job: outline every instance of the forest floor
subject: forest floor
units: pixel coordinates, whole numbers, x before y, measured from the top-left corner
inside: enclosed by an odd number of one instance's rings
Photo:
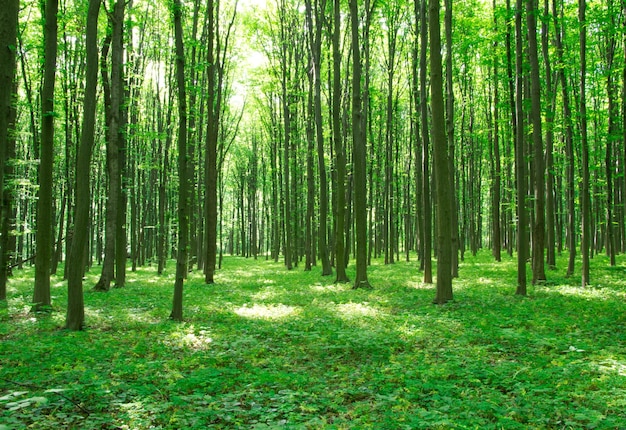
[[[170,262],[166,276],[158,277],[153,266],[128,274],[128,286],[105,293],[85,292],[87,330],[80,332],[65,331],[66,281],[53,276],[53,313],[40,315],[29,314],[34,270],[17,271],[9,286],[9,301],[0,310],[0,429],[39,428],[121,429],[256,428],[394,428],[427,429],[626,428],[626,257],[618,258],[618,266],[611,269],[603,255],[592,259],[592,287],[580,288],[580,276],[565,279],[566,256],[559,258],[559,270],[549,272],[547,285],[529,287],[529,297],[515,297],[515,259],[494,263],[486,251],[461,263],[461,278],[454,281],[455,301],[443,306],[432,305],[434,286],[423,284],[415,260],[386,266],[377,261],[368,271],[374,290],[351,290],[351,284],[333,284],[334,278],[319,276],[319,269],[286,271],[279,262],[227,257],[214,285],[207,286],[199,273],[192,273],[185,287],[184,324],[168,321],[172,298],[174,264]],[[86,288],[96,283],[99,267],[88,273]]]

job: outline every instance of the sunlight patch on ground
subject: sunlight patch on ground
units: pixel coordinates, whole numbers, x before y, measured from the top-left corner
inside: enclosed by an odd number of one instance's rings
[[[336,284],[324,285],[317,283],[319,284],[310,285],[310,287],[309,287],[311,291],[320,292],[332,292],[336,293],[341,292],[345,290],[345,287],[340,284]]]
[[[238,315],[246,318],[267,319],[278,319],[297,314],[300,312],[300,308],[281,304],[275,305],[265,305],[255,304],[251,306],[247,305],[240,307],[234,311]]]
[[[366,302],[361,303],[357,303],[349,302],[350,303],[339,304],[335,307],[337,314],[341,317],[346,317],[348,318],[360,316],[377,316],[379,313],[379,311],[371,306]]]
[[[274,299],[278,294],[279,293],[275,290],[271,288],[266,288],[252,295],[253,299],[261,301],[270,300]]]
[[[410,288],[418,290],[426,290],[433,289],[435,284],[428,284],[421,281],[416,281],[412,280],[406,283],[407,287]]]
[[[616,295],[621,295],[617,292],[607,287],[588,287],[584,288],[580,286],[561,285],[554,289],[550,287],[545,288],[544,291],[553,291],[565,296],[576,296],[582,298],[594,300],[605,300],[614,299]]]
[[[618,360],[611,358],[600,361],[597,363],[598,369],[604,373],[616,373],[622,376],[626,376],[626,362]]]
[[[175,350],[191,349],[192,350],[206,350],[213,341],[213,338],[209,336],[209,331],[205,328],[201,327],[196,334],[193,324],[183,330],[173,332],[168,336],[163,339],[162,343],[167,346]]]
[[[418,327],[412,324],[408,325],[406,324],[399,327],[398,328],[398,332],[402,335],[408,339],[412,338],[423,337],[424,333],[424,332],[423,328]]]

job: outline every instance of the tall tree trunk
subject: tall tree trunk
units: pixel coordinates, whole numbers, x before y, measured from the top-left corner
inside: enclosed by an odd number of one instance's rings
[[[532,251],[533,284],[546,280],[544,255],[545,255],[545,172],[542,126],[541,89],[538,54],[537,27],[537,18],[538,10],[535,0],[526,0],[528,36],[528,48],[530,68],[530,78],[531,110],[530,114],[532,126],[534,177],[535,224],[533,230]]]
[[[6,293],[7,277],[9,273],[9,266],[11,248],[9,234],[9,225],[14,217],[9,189],[5,189],[4,179],[12,170],[5,168],[7,159],[11,159],[11,148],[15,148],[15,136],[10,135],[11,125],[10,117],[16,115],[16,110],[12,102],[12,95],[15,91],[16,61],[15,53],[17,44],[17,32],[19,4],[19,0],[8,0],[0,9],[0,196],[2,200],[0,207],[2,229],[0,233],[2,241],[0,245],[0,301],[6,300]]]
[[[179,116],[178,137],[178,170],[179,178],[178,207],[178,245],[174,291],[172,311],[169,318],[176,321],[183,321],[183,290],[184,282],[187,272],[187,264],[189,249],[189,217],[190,213],[189,202],[189,187],[187,149],[187,106],[185,80],[185,58],[182,22],[182,5],[181,0],[174,0],[173,8],[175,41],[176,63],[176,78],[178,93],[178,112]]]
[[[314,168],[313,155],[315,147],[313,111],[314,109],[313,95],[314,75],[309,72],[309,87],[307,99],[306,130],[307,146],[306,155],[307,189],[307,197],[305,230],[305,271],[311,271],[313,263],[313,223],[315,204],[315,187]]]
[[[11,95],[14,87],[13,84],[15,78],[16,64],[16,46],[19,4],[19,0],[6,0],[0,10],[0,194],[4,188],[4,173],[9,129],[8,125],[9,111],[11,103]]]
[[[121,137],[121,114],[123,91],[123,41],[124,19],[126,0],[118,0],[115,4],[113,13],[110,17],[112,30],[111,47],[110,112],[110,120],[108,124],[108,139],[106,151],[108,182],[108,190],[106,206],[105,241],[104,261],[100,278],[93,288],[96,291],[108,291],[112,280],[114,279],[119,198],[121,190],[121,184],[119,154],[119,146]]]
[[[432,273],[432,214],[430,180],[430,162],[429,158],[430,134],[428,126],[428,110],[429,106],[427,98],[427,63],[428,41],[428,22],[427,4],[428,0],[422,0],[421,9],[421,17],[420,36],[421,40],[420,63],[420,92],[421,126],[423,143],[422,146],[422,158],[423,204],[422,209],[424,218],[423,235],[424,249],[423,253],[424,265],[424,282],[429,284],[433,282]]]
[[[587,286],[590,282],[589,259],[591,232],[591,213],[589,188],[590,184],[589,161],[589,150],[587,124],[586,89],[586,46],[587,39],[586,0],[579,0],[578,4],[579,8],[579,22],[580,26],[579,30],[580,76],[579,104],[580,116],[581,148],[582,174],[582,191],[581,195],[582,203],[582,235],[581,239],[582,269],[582,287]]]
[[[315,33],[310,36],[311,43],[312,65],[312,70],[314,82],[314,99],[315,133],[319,179],[319,255],[322,265],[322,276],[328,276],[332,274],[332,270],[328,253],[327,219],[328,215],[328,190],[324,144],[324,135],[322,111],[321,86],[321,62],[322,28],[323,14],[326,8],[326,0],[316,0],[314,9],[315,13],[315,26],[313,26],[312,17],[312,10],[311,0],[306,0],[307,12],[307,21],[312,33],[315,28]]]
[[[569,252],[568,264],[566,274],[568,277],[573,275],[575,267],[576,251],[577,246],[576,239],[575,185],[575,159],[573,137],[572,113],[570,105],[570,97],[567,76],[568,67],[563,58],[564,54],[563,43],[565,27],[561,25],[564,19],[562,5],[559,13],[557,13],[557,1],[554,0],[552,5],[555,25],[555,35],[557,59],[559,63],[558,72],[561,88],[561,92],[563,107],[563,113],[565,124],[565,155],[567,160],[566,171],[566,184],[567,225],[566,229],[567,245]]]
[[[205,164],[205,230],[205,283],[210,284],[214,283],[214,276],[216,268],[217,249],[217,145],[219,126],[218,122],[219,114],[217,110],[218,103],[216,86],[217,72],[216,62],[218,58],[215,47],[215,0],[208,0],[207,5],[208,23],[207,44],[208,79],[207,108],[207,122]]]
[[[452,238],[451,227],[453,194],[450,181],[448,145],[446,136],[445,107],[443,92],[443,72],[441,50],[440,21],[440,5],[439,0],[429,0],[430,69],[433,151],[436,186],[437,222],[437,275],[435,304],[443,304],[453,299],[452,284]]]
[[[352,132],[354,175],[354,210],[356,241],[356,270],[354,288],[371,288],[367,274],[367,206],[366,147],[365,131],[363,127],[363,106],[361,88],[361,82],[362,70],[359,39],[359,20],[357,0],[350,0],[351,31],[353,60],[352,87]]]
[[[515,141],[515,155],[517,191],[518,232],[517,239],[518,250],[517,263],[518,273],[516,295],[526,295],[527,291],[526,261],[529,253],[528,232],[528,218],[526,204],[527,190],[526,157],[524,129],[524,79],[523,66],[524,38],[522,30],[522,0],[516,0],[515,23],[516,49],[515,113],[516,134]]]
[[[341,22],[340,0],[334,0],[333,27],[332,44],[333,66],[332,108],[333,140],[335,151],[335,170],[336,174],[335,193],[336,202],[335,235],[336,282],[349,282],[346,272],[346,266],[344,249],[345,247],[345,191],[346,159],[341,130],[341,58],[340,44]]]
[[[5,301],[6,299],[8,277],[11,273],[11,266],[15,258],[15,246],[16,242],[15,238],[16,218],[17,213],[15,203],[13,186],[8,186],[2,190],[0,205],[0,301]],[[11,101],[9,110],[7,113],[7,131],[8,135],[6,141],[6,163],[3,174],[8,178],[13,178],[15,171],[12,161],[16,158],[16,136],[14,132],[17,118],[17,105]],[[14,97],[17,93],[17,81],[14,82],[12,86]]]
[[[617,89],[614,77],[615,73],[614,63],[616,47],[616,38],[614,34],[615,28],[615,13],[612,0],[608,0],[608,4],[609,26],[605,49],[606,73],[606,83],[608,103],[608,125],[605,158],[606,182],[606,250],[611,266],[616,266],[616,245],[614,212],[615,200],[615,190],[613,178],[615,167],[615,162],[613,158],[614,147],[619,138],[618,121],[619,123],[619,108],[617,102]]]
[[[98,61],[97,28],[101,0],[90,0],[87,14],[86,27],[86,74],[85,93],[83,102],[84,110],[80,144],[78,148],[76,168],[75,205],[74,228],[70,255],[67,260],[68,270],[68,302],[66,318],[66,328],[74,331],[83,329],[84,322],[83,275],[84,275],[90,219],[90,210],[91,200],[90,191],[91,161],[94,143],[95,119],[97,100]]]
[[[415,39],[413,43],[412,54],[412,82],[413,104],[414,113],[413,118],[413,135],[415,150],[415,201],[416,205],[415,212],[415,223],[416,227],[415,244],[420,264],[420,269],[424,270],[424,256],[423,249],[424,243],[423,239],[424,223],[423,196],[423,183],[422,176],[423,170],[422,166],[423,152],[420,128],[421,99],[420,76],[419,70],[420,64],[420,59],[418,38],[420,34],[421,2],[414,0],[414,27]]]
[[[546,223],[546,252],[547,250],[546,262],[551,269],[556,269],[555,220],[556,222],[555,210],[554,159],[553,155],[554,145],[554,130],[556,95],[556,89],[553,85],[553,79],[551,63],[549,53],[549,27],[550,9],[549,0],[544,0],[544,18],[542,24],[542,51],[545,68],[546,78],[546,91],[545,95],[547,100],[546,115],[546,147],[545,156],[546,164],[545,168],[546,172],[546,197],[545,201]]]
[[[496,39],[493,44],[494,54],[493,74],[494,80],[494,101],[493,105],[494,113],[493,144],[493,156],[494,170],[492,190],[492,218],[493,240],[493,255],[496,261],[501,262],[501,256],[502,237],[501,232],[501,179],[500,139],[499,132],[499,105],[500,101],[499,94],[499,79],[498,56],[498,43]],[[496,10],[496,0],[493,0],[494,20],[494,30],[497,35],[498,30],[498,20]]]
[[[57,23],[58,0],[47,0],[45,4],[44,21],[44,44],[45,52],[43,85],[41,95],[42,108],[40,161],[39,168],[39,188],[37,206],[36,238],[37,246],[35,261],[35,280],[33,300],[33,311],[43,310],[51,305],[50,286],[50,272],[53,247],[52,227],[53,223],[53,176],[54,154],[54,93],[56,70],[58,28]]]
[[[453,24],[452,22],[453,4],[452,0],[445,0],[445,13],[444,20],[445,24],[446,56],[445,64],[446,72],[446,102],[445,106],[446,112],[446,129],[449,169],[449,176],[451,195],[451,209],[450,220],[451,244],[452,248],[451,253],[451,269],[453,277],[459,277],[459,259],[458,255],[459,247],[459,230],[457,197],[455,175],[455,144],[454,113],[455,113],[453,80],[452,43],[453,34],[452,29]]]

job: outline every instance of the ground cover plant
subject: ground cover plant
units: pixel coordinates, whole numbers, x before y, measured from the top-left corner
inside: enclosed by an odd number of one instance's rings
[[[486,252],[461,263],[461,279],[454,280],[455,301],[443,306],[432,305],[434,286],[423,284],[415,263],[375,264],[369,269],[373,290],[351,290],[351,284],[334,284],[332,277],[322,278],[318,272],[287,271],[277,262],[227,257],[214,285],[204,285],[201,275],[192,272],[185,288],[185,322],[168,322],[173,286],[173,263],[164,277],[158,277],[150,267],[129,274],[127,287],[106,293],[86,292],[87,330],[78,333],[63,330],[67,283],[53,276],[53,313],[38,315],[29,313],[33,270],[18,271],[10,282],[8,303],[0,312],[0,428],[167,428],[548,428],[624,428],[626,424],[626,296],[625,261],[610,269],[601,255],[592,260],[596,284],[586,288],[578,287],[580,279],[565,279],[562,268],[550,274],[551,284],[529,288],[529,297],[515,296],[515,259],[494,263]],[[98,270],[93,270],[86,281],[96,283]]]

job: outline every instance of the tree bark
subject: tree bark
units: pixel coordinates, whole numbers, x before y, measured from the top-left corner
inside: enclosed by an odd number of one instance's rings
[[[341,129],[341,58],[340,45],[341,21],[340,0],[334,0],[332,47],[333,63],[332,112],[332,121],[333,137],[335,152],[335,170],[336,174],[335,193],[336,202],[335,237],[336,282],[349,282],[346,272],[346,266],[344,249],[345,247],[345,191],[346,159]]]
[[[421,11],[421,17],[420,36],[421,40],[420,63],[420,92],[421,126],[423,143],[422,146],[422,159],[423,205],[422,209],[424,222],[422,235],[424,246],[423,254],[424,266],[424,283],[433,284],[432,271],[432,212],[430,182],[430,162],[429,158],[430,135],[428,125],[427,72],[428,32],[429,23],[428,18],[427,4],[428,0],[422,0]]]
[[[11,102],[11,95],[14,87],[13,83],[15,79],[16,65],[16,57],[17,35],[19,0],[6,0],[0,10],[0,194],[4,188],[4,174],[7,151],[7,144],[9,137],[9,128],[8,121]]]
[[[443,72],[441,50],[440,21],[440,5],[439,0],[429,0],[430,72],[433,149],[434,166],[436,182],[437,224],[437,275],[435,304],[444,304],[453,299],[452,284],[452,248],[451,217],[453,195],[450,181],[448,144],[446,136],[445,107],[443,93]]]
[[[207,47],[208,76],[207,109],[207,121],[205,167],[205,249],[206,256],[205,261],[205,283],[210,284],[214,283],[214,277],[216,268],[217,250],[217,150],[219,115],[216,85],[217,75],[217,67],[216,62],[218,58],[215,47],[215,0],[208,0],[207,7],[208,20]]]
[[[367,274],[367,204],[366,200],[367,194],[366,159],[366,139],[363,127],[363,107],[361,89],[361,81],[362,71],[359,38],[359,21],[357,0],[350,0],[351,31],[353,60],[352,87],[352,132],[354,175],[354,210],[356,241],[356,274],[353,288],[371,288]]]
[[[8,186],[2,190],[0,205],[0,301],[6,301],[7,286],[8,278],[12,272],[11,266],[15,258],[15,248],[16,240],[13,231],[16,227],[16,217],[17,213],[16,209],[13,186]],[[4,175],[8,178],[13,178],[15,169],[12,162],[16,157],[16,136],[14,132],[17,118],[17,107],[15,103],[9,103],[10,108],[7,114],[6,164],[4,168]],[[17,80],[12,85],[14,97],[17,93]]]
[[[575,159],[573,137],[572,113],[570,103],[569,87],[567,81],[567,74],[568,68],[563,58],[564,54],[563,43],[565,27],[559,22],[559,18],[563,22],[563,10],[561,6],[561,13],[557,13],[557,1],[554,0],[552,5],[555,25],[555,36],[557,58],[559,63],[558,74],[560,82],[563,107],[563,113],[565,124],[565,154],[567,159],[566,172],[566,190],[567,224],[566,230],[567,244],[569,255],[566,276],[568,277],[574,274],[577,245],[576,240],[575,185]]]
[[[545,68],[546,80],[546,97],[547,101],[546,114],[546,149],[545,153],[546,167],[546,197],[545,201],[546,223],[546,262],[550,269],[556,269],[555,223],[556,219],[555,210],[554,157],[553,158],[554,142],[554,129],[556,97],[556,88],[553,84],[553,76],[551,62],[549,52],[549,23],[550,11],[549,0],[544,0],[544,18],[542,24],[542,51]]]
[[[327,222],[328,212],[328,181],[327,177],[324,144],[324,135],[322,111],[321,86],[321,62],[322,28],[323,14],[326,8],[326,0],[316,0],[314,9],[315,13],[315,23],[313,26],[312,17],[312,10],[311,0],[306,0],[307,12],[307,20],[311,32],[315,31],[310,37],[311,42],[312,68],[314,83],[314,101],[315,133],[319,179],[319,228],[318,232],[319,240],[319,255],[322,265],[322,276],[328,276],[332,274],[328,250]]]
[[[586,12],[586,0],[579,0],[578,4],[579,8],[579,43],[580,65],[580,82],[579,99],[581,144],[582,178],[582,191],[581,195],[582,205],[582,230],[581,243],[582,265],[582,287],[588,286],[590,282],[589,259],[591,232],[591,209],[589,189],[590,185],[589,158],[589,150],[587,124],[586,89],[586,75],[587,71],[586,62],[587,31]]]
[[[57,22],[58,0],[47,0],[45,4],[44,23],[44,46],[45,52],[43,85],[41,95],[42,108],[40,161],[39,168],[39,189],[37,205],[37,227],[36,238],[37,248],[35,260],[35,280],[33,300],[33,311],[43,310],[51,305],[50,286],[50,279],[51,259],[53,248],[52,226],[53,202],[54,133],[54,91],[56,74],[57,42],[58,27]]]
[[[123,92],[123,46],[124,16],[126,4],[126,0],[118,0],[114,6],[113,14],[110,15],[112,32],[111,47],[110,106],[110,120],[108,124],[108,139],[106,151],[108,182],[108,191],[106,205],[105,240],[104,260],[100,278],[94,287],[94,291],[108,291],[115,274],[116,245],[119,198],[121,190],[121,184],[119,154],[119,145],[121,137],[121,112]]]
[[[545,186],[545,167],[542,128],[541,89],[538,55],[537,26],[537,17],[538,9],[534,0],[526,0],[528,36],[528,51],[530,67],[530,76],[531,110],[530,114],[532,126],[534,177],[535,224],[533,229],[532,252],[533,284],[546,281],[545,266],[545,197],[546,193]]]
[[[83,279],[87,249],[86,244],[88,240],[91,197],[90,192],[91,161],[94,143],[95,119],[97,100],[98,63],[97,26],[101,0],[90,0],[87,14],[86,27],[86,74],[85,93],[83,103],[84,109],[80,145],[78,149],[76,168],[75,204],[74,228],[70,255],[67,261],[68,267],[68,303],[65,327],[70,330],[81,330],[84,325]]]
[[[518,273],[516,294],[526,296],[527,290],[526,261],[529,253],[528,234],[528,223],[526,203],[527,190],[526,157],[524,131],[524,96],[523,85],[524,81],[523,64],[524,39],[522,31],[522,0],[516,0],[515,22],[516,52],[515,110],[515,156],[517,191],[517,206],[518,220],[517,243],[518,247],[517,264]]]
[[[181,0],[174,0],[173,8],[175,41],[176,67],[176,80],[178,92],[178,112],[179,116],[178,135],[178,172],[179,176],[178,209],[178,245],[174,291],[172,311],[169,318],[176,321],[183,321],[183,290],[184,282],[187,272],[187,264],[189,249],[189,185],[187,151],[187,108],[185,80],[185,58],[182,22],[182,5]]]
[[[452,22],[453,6],[452,0],[445,0],[445,13],[444,20],[445,24],[446,56],[445,62],[446,74],[446,80],[445,84],[446,92],[446,130],[448,154],[450,188],[451,194],[451,213],[450,218],[451,244],[452,248],[451,253],[451,266],[452,276],[455,278],[459,276],[459,226],[458,215],[457,194],[455,164],[455,130],[454,126],[455,102],[453,82],[452,40],[453,36]]]
[[[492,192],[492,218],[493,240],[493,255],[495,260],[501,262],[501,249],[502,245],[501,224],[501,181],[502,179],[501,170],[499,124],[499,105],[500,101],[499,94],[499,85],[498,50],[498,43],[496,39],[493,46],[494,52],[494,63],[493,68],[494,84],[494,113],[493,146],[493,156],[494,170]],[[496,0],[493,0],[494,18],[494,31],[498,33],[498,21],[496,11]]]

